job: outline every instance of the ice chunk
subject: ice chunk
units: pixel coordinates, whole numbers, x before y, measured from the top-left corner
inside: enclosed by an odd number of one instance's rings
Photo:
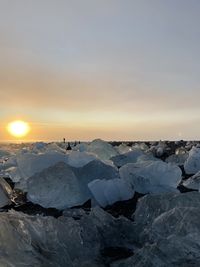
[[[133,150],[132,149],[132,148],[124,143],[121,144],[117,147],[116,148],[120,155],[121,154],[127,153]]]
[[[72,147],[73,152],[74,151],[85,152],[88,150],[88,143],[84,142],[82,143],[75,145],[77,146]]]
[[[1,239],[0,246],[0,266],[25,266],[36,267],[34,266],[63,267],[69,266],[78,267],[101,267],[105,266],[105,262],[102,256],[102,250],[111,247],[133,247],[133,223],[125,218],[116,219],[100,209],[96,208],[91,211],[89,215],[85,214],[78,220],[63,216],[57,219],[51,217],[33,216],[29,216],[22,213],[12,211],[0,213],[0,235]]]
[[[141,198],[138,203],[137,208],[134,214],[133,215],[134,221],[135,219],[136,231],[136,236],[138,235],[141,242],[145,239],[149,228],[152,224],[155,219],[162,214],[176,207],[188,207],[188,208],[192,207],[196,207],[200,208],[200,194],[197,192],[189,192],[184,194],[178,193],[170,193],[150,195],[147,195]]]
[[[132,248],[135,246],[134,237],[134,225],[131,221],[124,217],[115,218],[103,210],[99,207],[94,207],[91,211],[89,215],[84,215],[81,219],[79,223],[83,228],[87,227],[88,230],[86,232],[92,236],[96,236],[93,233],[94,230],[97,229],[99,237],[99,241],[97,241],[101,244],[101,248],[112,247],[127,247]]]
[[[133,163],[137,162],[138,158],[141,156],[145,155],[143,151],[139,149],[134,149],[133,151],[129,151],[128,153],[121,154],[111,158],[111,159],[116,166],[119,167],[120,167],[128,163]]]
[[[77,167],[82,167],[92,161],[96,159],[98,159],[96,158],[98,157],[93,154],[85,152],[74,151],[70,151],[72,152],[69,152],[68,157],[68,163],[70,166]]]
[[[65,162],[69,161],[67,155],[60,153],[52,151],[47,152],[39,154],[30,153],[30,152],[18,154],[15,159],[16,161],[16,168],[11,170],[10,174],[10,178],[15,182],[19,182],[22,178],[26,180],[30,177],[36,173],[41,171],[46,168],[53,165],[58,162],[63,161],[61,162]]]
[[[199,266],[200,264],[199,252],[200,242],[200,228],[199,223],[200,215],[200,208],[194,207],[175,207],[170,210],[163,213],[154,220],[152,224],[149,228],[147,232],[149,241],[145,243],[143,247],[135,253],[135,255],[126,261],[126,265],[119,265],[122,266],[133,266],[140,267],[142,262],[143,266]]]
[[[113,167],[105,164],[99,161],[95,160],[80,168],[75,168],[70,166],[63,162],[60,162],[55,165],[48,168],[39,173],[37,173],[28,179],[27,186],[27,198],[34,203],[39,204],[45,208],[52,207],[59,209],[63,209],[84,204],[88,200],[92,198],[92,196],[88,188],[88,183],[96,179],[111,179],[119,177],[118,171]]]
[[[5,162],[11,155],[11,153],[5,150],[1,149],[0,150],[0,164]]]
[[[34,217],[15,212],[0,213],[0,234],[1,238],[0,247],[1,254],[0,261],[0,266],[28,266],[32,267],[39,266],[60,267],[71,266],[75,267],[84,266],[98,266],[98,262],[95,261],[100,255],[100,244],[98,243],[99,239],[96,240],[97,231],[93,230],[93,236],[88,232],[86,227],[84,228],[75,221],[73,219],[63,218],[63,220],[58,220],[51,217],[44,217],[36,216]]]
[[[199,170],[200,172],[200,148],[194,147],[189,151],[189,156],[186,161],[184,165],[185,172],[188,174],[194,174],[198,172]]]
[[[97,179],[112,179],[119,178],[119,174],[118,169],[110,165],[108,165],[103,162],[99,160],[93,160],[86,165],[81,168],[74,168],[73,170],[77,177],[79,177],[79,180],[84,181],[88,184],[90,182]]]
[[[166,162],[169,163],[173,163],[177,165],[178,166],[184,165],[184,164],[188,157],[188,153],[183,153],[185,154],[176,154],[170,155],[167,159],[166,157]]]
[[[87,201],[90,197],[87,190],[84,190],[84,185],[85,181],[78,179],[71,168],[64,162],[60,162],[55,165],[46,169],[41,172],[34,175],[28,179],[27,186],[27,196],[28,200],[36,204],[40,204],[42,206],[46,208],[50,207],[60,209],[70,208],[71,207],[80,205]]]
[[[107,160],[114,156],[116,156],[118,153],[116,149],[110,144],[107,142],[100,139],[95,139],[97,140],[92,141],[89,145],[87,149],[87,151],[95,154],[102,160]]]
[[[156,195],[149,195],[142,198],[140,200],[134,216],[135,222],[135,237],[138,236],[138,241],[141,245],[141,249],[138,249],[134,255],[128,259],[111,264],[112,267],[128,267],[134,266],[138,267],[143,266],[198,266],[200,262],[198,251],[200,246],[200,228],[199,224],[200,204],[200,194],[196,192],[189,192],[191,193],[177,194],[172,193]]]
[[[105,207],[119,201],[127,200],[133,197],[134,193],[134,191],[131,186],[130,184],[129,184],[125,181],[121,179],[113,179],[111,180],[95,180],[89,183],[88,186],[93,195],[96,200],[100,205],[100,206]]]
[[[136,192],[143,193],[143,194],[150,193],[157,193],[162,192],[173,191],[177,187],[181,180],[182,173],[180,168],[175,165],[166,163],[161,161],[145,161],[147,162],[130,163],[123,166],[119,170],[121,178],[127,181],[133,185]]]
[[[180,147],[175,150],[175,154],[178,155],[188,154],[187,150],[183,147]]]
[[[10,198],[12,193],[12,190],[10,186],[4,179],[0,177],[0,208],[1,208],[7,205],[11,204]]]
[[[143,143],[137,143],[132,146],[133,151],[135,149],[139,149],[145,151],[146,151],[150,148],[149,147],[147,144]]]
[[[198,172],[194,175],[185,181],[184,180],[183,185],[187,188],[191,189],[198,190],[200,189],[200,171]]]

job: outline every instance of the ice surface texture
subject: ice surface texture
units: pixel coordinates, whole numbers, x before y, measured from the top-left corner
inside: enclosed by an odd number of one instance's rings
[[[46,169],[41,172],[34,175],[28,179],[27,194],[28,200],[34,203],[39,204],[44,207],[47,208],[51,207],[59,209],[63,209],[84,204],[88,200],[92,198],[92,196],[88,188],[88,183],[96,179],[111,179],[119,177],[118,172],[114,167],[107,165],[102,162],[96,160],[89,163],[81,168],[74,168],[70,166],[63,162],[57,163],[57,164]]]
[[[199,254],[200,244],[200,226],[199,222],[200,206],[200,194],[196,192],[189,192],[191,193],[179,194],[172,193],[156,195],[150,195],[143,197],[140,201],[134,217],[135,219],[135,239],[137,236],[137,242],[141,243],[142,248],[138,249],[134,255],[128,259],[111,264],[112,267],[144,267],[148,266],[155,267],[165,267],[170,266],[174,267],[179,266],[189,267],[196,266],[200,266],[200,258]]]
[[[175,191],[177,187],[181,180],[182,173],[179,167],[175,165],[166,163],[161,161],[144,161],[140,162],[127,164],[121,167],[119,171],[120,173],[120,177],[126,181],[133,185],[135,191],[145,194],[148,193],[153,193],[166,192]]]
[[[93,209],[89,215],[85,215],[78,221],[64,216],[57,219],[51,217],[33,216],[29,216],[22,213],[11,211],[7,213],[0,213],[0,235],[1,239],[0,246],[0,266],[12,266],[19,267],[23,266],[36,267],[67,267],[101,267],[105,266],[100,252],[107,247],[133,247],[132,238],[133,224],[124,218],[115,219],[110,215],[99,209]]]
[[[186,173],[189,174],[194,174],[198,172],[199,170],[200,172],[200,148],[196,147],[194,147],[190,150],[189,155],[189,156],[185,162],[184,167]]]
[[[105,207],[119,201],[127,200],[132,198],[134,194],[134,191],[131,185],[124,180],[120,179],[113,179],[111,180],[95,180],[89,183],[88,186],[93,195],[96,200],[100,205],[100,206]]]

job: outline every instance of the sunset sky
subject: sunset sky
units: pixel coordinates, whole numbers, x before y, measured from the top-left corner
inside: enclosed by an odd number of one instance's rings
[[[107,140],[140,140],[175,139],[200,139],[200,0],[64,0],[0,0],[0,141],[14,139],[6,132],[6,126],[8,122],[18,119],[24,120],[30,123],[31,129],[25,140],[60,140],[64,137],[68,140],[90,140],[96,138],[101,138]]]

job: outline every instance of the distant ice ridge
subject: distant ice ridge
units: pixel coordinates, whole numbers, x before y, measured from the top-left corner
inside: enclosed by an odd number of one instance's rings
[[[95,139],[97,140],[93,140],[91,143],[87,144],[88,143],[78,145],[75,149],[80,151],[83,152],[87,152],[95,154],[99,159],[105,161],[105,160],[109,160],[110,158],[119,154],[118,150],[112,146],[112,145],[107,142],[100,139]]]

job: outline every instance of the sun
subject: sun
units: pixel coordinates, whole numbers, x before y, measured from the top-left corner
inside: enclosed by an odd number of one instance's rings
[[[12,122],[11,122],[7,125],[7,129],[9,133],[13,136],[17,138],[20,138],[26,136],[30,130],[30,127],[28,123],[21,120],[17,120]]]

